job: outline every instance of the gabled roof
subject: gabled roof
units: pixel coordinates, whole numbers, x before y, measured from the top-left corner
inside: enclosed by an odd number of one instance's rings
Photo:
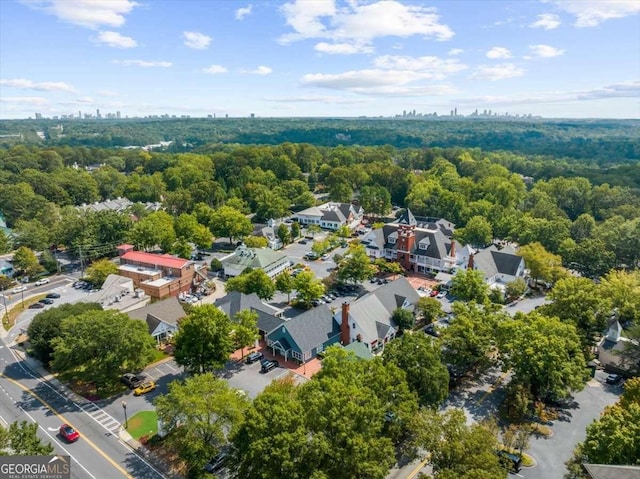
[[[161,255],[137,251],[130,251],[121,256],[121,260],[125,260],[125,262],[132,262],[143,263],[148,265],[152,265],[156,267],[161,267],[181,269],[188,265],[191,261],[166,254]]]
[[[299,352],[311,351],[313,348],[326,342],[340,334],[340,327],[333,319],[333,315],[330,309],[325,305],[319,305],[284,323],[283,325],[287,330],[291,338],[299,348]]]
[[[160,322],[176,327],[180,319],[184,318],[186,314],[182,306],[176,297],[170,297],[129,312],[127,314],[133,319],[146,321],[149,328],[150,333],[154,331]]]
[[[487,278],[493,277],[497,274],[504,274],[512,276],[516,275],[519,267],[523,259],[510,250],[499,250],[493,245],[478,252],[474,255],[474,264],[475,268],[483,272]]]
[[[420,298],[416,291],[405,277],[402,276],[397,279],[382,286],[376,289],[372,292],[367,294],[376,296],[378,298],[390,315],[406,301],[410,304],[415,306]]]
[[[354,341],[344,347],[345,350],[353,352],[358,358],[368,360],[373,359],[373,355],[370,351],[368,347],[362,342],[358,341]]]
[[[640,478],[640,466],[622,465],[612,465],[590,464],[583,464],[591,479],[636,479]]]
[[[342,222],[346,221],[346,218],[344,214],[338,209],[334,210],[327,210],[323,212],[322,220],[326,221],[337,222]]]
[[[317,207],[315,206],[303,210],[298,212],[294,215],[315,216],[322,217],[323,213],[324,212]]]
[[[415,226],[417,223],[416,219],[408,207],[403,213],[395,222],[396,224],[401,225]]]
[[[269,333],[285,322],[276,316],[282,312],[273,307],[262,302],[255,292],[247,295],[237,291],[234,291],[217,300],[213,303],[229,316],[233,320],[237,313],[244,310],[252,310],[258,314],[257,326],[259,330]]]

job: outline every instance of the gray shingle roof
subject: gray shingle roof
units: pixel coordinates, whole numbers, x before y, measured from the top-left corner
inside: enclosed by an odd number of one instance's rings
[[[225,296],[217,299],[214,303],[233,320],[237,313],[244,310],[252,310],[258,314],[258,318],[257,323],[258,329],[265,333],[269,333],[285,322],[276,316],[280,311],[273,307],[262,302],[255,292],[247,295],[237,291],[233,291]]]
[[[408,207],[401,216],[397,219],[396,223],[401,225],[405,225],[414,226],[417,224],[416,219]]]
[[[160,322],[176,327],[180,319],[184,318],[186,314],[182,306],[176,297],[171,297],[126,313],[133,319],[146,321],[150,332],[154,331]]]
[[[618,465],[585,464],[583,465],[592,479],[640,479],[640,466]]]
[[[508,275],[515,276],[522,260],[522,258],[509,250],[500,251],[493,245],[488,248],[477,252],[474,256],[474,268],[482,271],[485,275],[489,279],[499,273]]]
[[[334,321],[332,311],[325,305],[319,305],[286,322],[284,324],[292,339],[298,347],[300,352],[310,351],[314,348],[334,338],[340,334],[340,326]]]

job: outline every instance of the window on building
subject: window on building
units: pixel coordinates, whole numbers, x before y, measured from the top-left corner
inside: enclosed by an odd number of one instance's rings
[[[427,250],[428,245],[424,243],[420,243],[419,245],[419,249],[423,250]]]

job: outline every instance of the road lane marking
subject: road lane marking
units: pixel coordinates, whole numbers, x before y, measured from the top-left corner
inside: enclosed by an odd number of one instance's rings
[[[506,371],[508,372],[503,373],[489,388],[485,393],[476,403],[478,405],[482,403],[502,382],[510,372],[511,371]]]
[[[430,454],[428,454],[426,458],[407,476],[407,479],[412,479],[418,474],[420,470],[426,466],[430,459]]]
[[[38,395],[25,386],[21,384],[17,381],[6,376],[2,373],[0,373],[0,377],[3,377],[35,398],[39,401],[64,423],[68,424],[75,428],[72,423],[65,419],[61,414]],[[130,479],[135,479],[130,474],[111,458],[95,444],[85,436],[83,436],[83,440],[115,468],[119,471],[126,477]],[[27,415],[29,414],[23,410]]]

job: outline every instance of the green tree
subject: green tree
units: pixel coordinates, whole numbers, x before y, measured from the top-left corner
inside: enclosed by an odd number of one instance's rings
[[[210,265],[211,271],[221,271],[223,268],[222,262],[217,258],[212,258]]]
[[[155,401],[156,411],[167,433],[167,442],[177,450],[181,458],[189,465],[193,474],[197,476],[207,461],[218,453],[227,443],[230,436],[234,435],[242,423],[245,412],[249,405],[248,400],[229,387],[227,382],[208,374],[202,374],[187,378],[185,381],[174,381],[170,383],[168,394],[159,396]]]
[[[378,271],[382,273],[393,274],[397,275],[401,273],[402,269],[399,263],[395,262],[389,261],[383,258],[376,258],[373,263],[375,267],[377,267]]]
[[[174,255],[184,259],[190,259],[193,253],[193,247],[183,238],[179,238],[172,244],[170,252]]]
[[[540,312],[547,316],[552,316],[575,325],[585,348],[586,349],[595,343],[596,336],[605,329],[607,319],[611,310],[611,303],[608,297],[601,294],[598,285],[589,279],[571,276],[558,281],[547,297],[552,301],[542,306]]]
[[[37,434],[38,430],[38,423],[30,424],[26,421],[16,422],[11,423],[7,429],[0,423],[0,456],[47,456],[53,454],[54,448],[50,443],[44,444]]]
[[[603,278],[598,289],[598,293],[604,297],[609,299],[612,307],[617,313],[618,317],[621,322],[634,321],[637,325],[640,321],[640,270],[628,271],[621,271],[611,271]]]
[[[159,211],[150,214],[134,224],[130,230],[128,236],[130,242],[141,249],[148,250],[160,246],[164,251],[169,251],[176,239],[172,217],[167,213],[163,211]]]
[[[393,323],[402,331],[412,328],[415,323],[415,318],[412,312],[406,309],[398,308],[393,311],[391,318]]]
[[[502,466],[495,452],[498,447],[498,440],[495,431],[485,424],[474,424],[468,425],[466,417],[463,411],[459,409],[452,409],[440,414],[432,410],[423,409],[416,419],[420,433],[415,440],[422,448],[431,452],[430,461],[433,467],[434,477],[438,479],[473,479],[477,478],[488,479],[506,479],[508,473]]]
[[[125,314],[111,310],[105,311],[96,311],[92,310],[62,320],[60,336],[52,340],[53,350],[53,359],[51,363],[54,370],[71,374],[82,379],[93,381],[97,387],[116,383],[122,371],[142,369],[153,356],[154,343],[144,322],[131,319]]]
[[[343,238],[349,238],[351,235],[351,231],[348,226],[344,225],[341,225],[336,231],[335,233],[338,237]]]
[[[54,307],[36,314],[30,323],[27,330],[29,340],[34,356],[46,366],[50,363],[54,349],[52,342],[55,338],[60,337],[62,333],[61,325],[63,320],[67,318],[79,315],[87,311],[98,310],[102,310],[102,307],[96,303],[87,303],[81,302],[73,304],[69,303]]]
[[[51,229],[37,219],[28,220],[20,219],[16,223],[13,229],[13,233],[15,236],[13,241],[16,247],[24,246],[36,251],[40,251],[48,248],[51,244]]]
[[[431,323],[438,317],[442,314],[442,306],[440,302],[435,298],[426,296],[424,297],[420,297],[417,304],[417,308],[421,313],[424,319],[427,324]]]
[[[540,243],[536,242],[522,246],[519,250],[519,254],[524,258],[526,266],[530,270],[530,275],[536,282],[541,280],[551,284],[564,275],[561,257],[548,252]]]
[[[526,281],[521,278],[516,278],[515,280],[510,282],[506,284],[505,289],[506,294],[509,299],[514,300],[522,296],[526,292],[527,286]]]
[[[287,294],[287,302],[290,302],[290,294],[294,288],[294,279],[292,275],[287,272],[283,272],[276,277],[275,282],[275,289],[283,293]]]
[[[401,338],[397,338],[386,345],[384,352],[384,361],[393,363],[405,372],[409,386],[418,396],[420,404],[424,406],[438,406],[446,399],[448,392],[449,374],[445,365],[440,360],[440,345],[436,343],[423,334],[405,334]]]
[[[234,346],[232,334],[233,326],[228,316],[214,305],[205,305],[192,309],[186,318],[181,320],[180,328],[174,337],[174,356],[177,364],[183,366],[189,371],[196,374],[201,374],[222,368],[233,350]]]
[[[0,254],[9,253],[12,249],[11,243],[6,235],[3,230],[0,230]]]
[[[477,247],[484,247],[490,244],[493,240],[493,234],[492,227],[488,220],[481,216],[472,216],[464,227],[456,231],[456,236],[462,244],[470,244]]]
[[[300,227],[299,223],[295,220],[291,225],[291,238],[294,240],[300,237],[301,230]]]
[[[364,246],[351,244],[349,247],[348,253],[345,258],[341,263],[337,276],[340,281],[345,282],[360,282],[371,278],[375,273],[375,269],[366,253]]]
[[[101,259],[91,264],[86,271],[86,279],[99,289],[110,274],[117,274],[118,270],[117,265],[108,259]]]
[[[467,270],[460,271],[452,278],[451,294],[463,300],[474,301],[481,304],[486,300],[489,288],[484,280],[484,276],[482,272],[478,270],[467,269]]]
[[[266,248],[268,245],[268,239],[263,236],[259,236],[252,235],[244,237],[243,242],[246,247],[253,248]]]
[[[235,343],[235,348],[240,348],[241,350],[242,356],[244,356],[244,348],[254,345],[260,336],[257,326],[258,313],[252,310],[241,310],[235,316],[235,321],[233,327],[233,335]]]
[[[209,226],[214,235],[221,237],[228,237],[231,245],[233,242],[233,238],[240,238],[248,235],[254,230],[250,220],[241,211],[229,206],[223,206],[213,212]]]
[[[28,248],[21,246],[15,252],[13,258],[13,265],[15,270],[23,273],[29,276],[35,276],[44,270],[40,264],[34,252]]]
[[[322,255],[323,254],[331,247],[330,242],[328,239],[322,239],[324,240],[320,240],[314,241],[311,247],[311,251],[317,255],[318,256]]]
[[[237,291],[247,294],[255,293],[262,299],[270,299],[273,297],[276,288],[272,279],[261,269],[256,269],[244,273],[239,276],[229,279],[226,283],[225,288],[226,292]]]
[[[314,300],[318,299],[325,293],[325,288],[321,281],[315,277],[312,271],[302,271],[294,278],[294,288],[297,292],[296,300],[307,306]]]
[[[581,390],[588,376],[580,339],[573,324],[564,323],[556,318],[549,318],[536,313],[530,313],[526,315],[518,314],[512,321],[504,321],[499,325],[498,332],[500,355],[505,370],[512,369],[515,382],[523,385],[528,388],[537,400],[566,397],[570,391]]]
[[[367,213],[380,216],[383,216],[391,212],[392,207],[391,202],[391,196],[387,187],[375,185],[377,186],[366,186],[361,189],[360,194],[360,203],[362,207]]]
[[[280,224],[278,227],[277,232],[276,232],[278,237],[283,244],[284,245],[288,245],[291,241],[291,233],[289,227],[285,224]]]

